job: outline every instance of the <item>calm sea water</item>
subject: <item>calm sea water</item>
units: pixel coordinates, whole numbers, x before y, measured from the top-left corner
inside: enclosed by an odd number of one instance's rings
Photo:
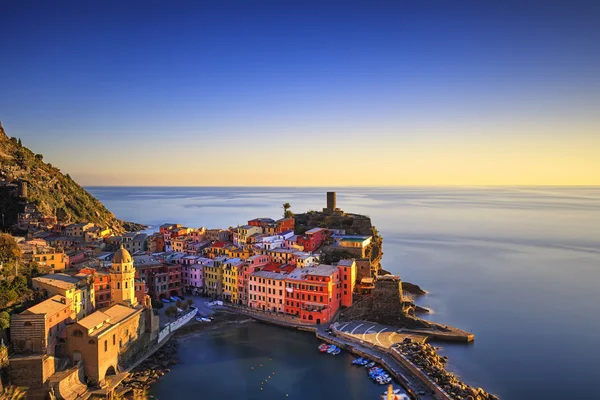
[[[338,206],[347,211],[369,215],[384,237],[383,267],[408,281],[418,284],[431,293],[417,301],[435,312],[427,318],[474,331],[476,338],[472,345],[443,345],[442,353],[450,357],[449,368],[470,384],[482,387],[507,399],[576,398],[599,398],[596,380],[600,373],[600,344],[597,339],[600,328],[600,188],[525,188],[337,188]],[[248,386],[248,398],[252,398],[254,375],[246,369],[247,364],[266,356],[264,350],[274,346],[283,356],[277,362],[285,366],[284,377],[271,398],[287,392],[291,398],[339,398],[300,389],[314,384],[326,391],[330,384],[348,382],[356,384],[346,362],[327,360],[327,367],[321,367],[323,360],[314,350],[314,340],[308,335],[270,327],[261,327],[259,334],[241,331],[219,336],[191,338],[181,349],[186,367],[174,369],[157,388],[169,386],[169,398],[185,398],[217,388]],[[320,210],[325,204],[325,188],[120,188],[95,187],[88,189],[120,218],[156,226],[165,222],[178,222],[189,226],[226,227],[241,224],[254,217],[281,215],[281,203],[290,202],[293,211]],[[262,345],[251,344],[254,336]],[[310,375],[312,366],[319,375]],[[306,342],[310,350],[303,354]],[[246,396],[236,389],[236,395]],[[249,340],[238,340],[245,335]]]

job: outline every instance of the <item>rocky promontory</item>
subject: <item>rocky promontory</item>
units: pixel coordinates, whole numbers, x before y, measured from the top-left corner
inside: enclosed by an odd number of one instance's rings
[[[445,370],[444,366],[447,361],[447,357],[441,357],[430,344],[415,342],[408,338],[396,345],[396,349],[410,361],[422,370],[432,380],[437,384],[449,395],[454,399],[477,400],[497,400],[497,397],[484,391],[482,388],[474,388],[462,382],[453,374]]]

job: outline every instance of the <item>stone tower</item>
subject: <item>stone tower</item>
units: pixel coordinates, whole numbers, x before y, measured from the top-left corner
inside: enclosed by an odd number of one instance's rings
[[[110,271],[111,299],[111,305],[117,304],[137,306],[137,300],[135,296],[135,286],[134,282],[135,278],[135,268],[133,264],[133,260],[129,252],[121,246],[121,248],[114,254]]]
[[[327,211],[331,213],[336,210],[336,192],[327,192]]]

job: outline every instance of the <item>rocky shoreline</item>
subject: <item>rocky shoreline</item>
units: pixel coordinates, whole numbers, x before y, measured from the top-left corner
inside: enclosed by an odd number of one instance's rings
[[[447,361],[447,356],[440,357],[439,355],[431,345],[412,341],[409,337],[395,347],[407,358],[424,372],[435,382],[452,398],[458,400],[498,400],[497,397],[484,391],[482,388],[474,388],[462,382],[453,374],[445,370],[444,366]]]
[[[123,398],[134,398],[139,399],[148,397],[147,392],[152,384],[156,382],[163,376],[170,371],[171,367],[179,363],[177,356],[178,352],[178,343],[176,339],[171,338],[157,351],[151,356],[131,371],[128,377],[122,381],[121,385],[117,388],[116,393]]]

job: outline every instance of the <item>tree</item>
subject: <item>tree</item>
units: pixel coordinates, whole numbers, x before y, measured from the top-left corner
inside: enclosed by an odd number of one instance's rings
[[[192,306],[194,303],[192,299],[187,299],[186,304],[187,302],[188,307]]]
[[[0,263],[18,262],[21,257],[21,252],[19,247],[17,243],[14,238],[10,235],[6,234],[0,234]]]
[[[172,317],[176,316],[178,312],[176,306],[169,306],[165,311],[165,315],[170,318],[168,319],[171,320],[172,318]]]
[[[15,386],[7,386],[0,390],[0,399],[15,400],[20,400],[25,398],[25,392],[22,391],[19,387]]]
[[[282,207],[284,211],[283,216],[285,218],[289,218],[293,216],[293,214],[290,210],[291,206],[290,203],[287,202],[283,204]]]
[[[186,302],[182,303],[180,308],[184,311],[188,310],[189,306],[190,305]]]
[[[18,140],[18,146],[21,147],[22,147],[22,142],[20,138]]]
[[[35,155],[36,159],[38,159],[39,161],[43,161],[43,155],[41,154],[37,154]]]
[[[0,312],[0,329],[5,330],[9,328],[10,326],[10,316],[7,311],[4,311]]]
[[[177,308],[182,309],[182,303],[179,299],[176,303]]]

